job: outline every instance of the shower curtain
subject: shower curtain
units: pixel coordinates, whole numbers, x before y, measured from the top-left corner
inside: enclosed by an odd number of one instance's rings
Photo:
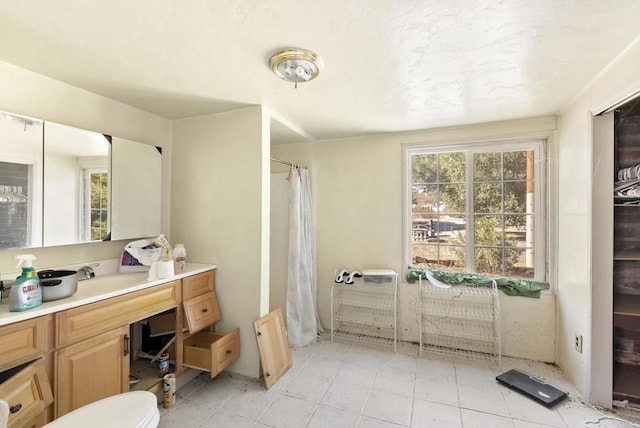
[[[289,175],[290,188],[289,205],[289,245],[287,295],[287,321],[288,339],[290,347],[300,347],[310,345],[316,341],[318,333],[323,331],[319,318],[317,308],[317,289],[314,226],[312,215],[312,198],[309,174],[308,169],[292,166]]]

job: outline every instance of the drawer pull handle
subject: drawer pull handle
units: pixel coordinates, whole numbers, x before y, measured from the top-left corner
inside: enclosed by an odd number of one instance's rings
[[[226,349],[226,354],[229,355],[233,354],[232,353],[232,350],[228,349],[227,351]]]
[[[268,372],[266,372],[265,375],[266,377],[270,377],[272,375]]]
[[[129,352],[129,348],[130,344],[129,345],[130,339],[128,334],[125,334],[124,337],[124,356],[128,356],[130,351]]]
[[[209,309],[205,308],[201,310],[203,311],[201,312],[205,313],[209,311],[207,310]]]
[[[23,406],[19,403],[10,408],[10,413],[13,414],[14,414],[20,411],[22,407]]]

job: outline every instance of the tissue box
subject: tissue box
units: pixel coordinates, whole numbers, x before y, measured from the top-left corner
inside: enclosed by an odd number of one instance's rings
[[[386,270],[363,270],[363,278],[365,283],[382,284],[391,284],[396,281],[397,273],[392,270]]]

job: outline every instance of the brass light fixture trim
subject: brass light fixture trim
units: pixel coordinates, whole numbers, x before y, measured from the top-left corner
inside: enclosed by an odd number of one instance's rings
[[[274,74],[284,80],[295,83],[297,88],[297,82],[307,82],[317,77],[320,73],[324,65],[322,59],[316,54],[308,50],[300,48],[289,48],[276,53],[269,59],[269,65]]]

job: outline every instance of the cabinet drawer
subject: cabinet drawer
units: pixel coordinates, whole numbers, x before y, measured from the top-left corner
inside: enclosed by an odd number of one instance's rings
[[[215,292],[212,291],[185,301],[183,305],[184,309],[185,320],[190,332],[194,333],[220,320],[220,312]]]
[[[199,295],[216,290],[215,289],[215,271],[210,271],[184,278],[183,280],[183,300],[188,300]]]
[[[15,323],[0,328],[0,370],[4,370],[15,365],[35,358],[47,352],[48,346],[48,325],[50,317],[46,316]]]
[[[123,325],[127,325],[154,315],[177,306],[177,288],[181,281],[174,281],[162,285],[112,298],[103,301],[56,313],[56,348],[87,338]]]
[[[183,354],[184,365],[190,367],[202,370],[209,371],[212,379],[218,374],[239,358],[240,349],[239,328],[238,328],[227,334],[221,334],[205,332],[200,332],[191,336],[184,341]]]
[[[0,385],[0,398],[8,402],[10,410],[8,425],[9,428],[16,427],[24,427],[47,408],[53,401],[53,397],[51,389],[46,373],[44,361],[40,359],[25,367]]]

